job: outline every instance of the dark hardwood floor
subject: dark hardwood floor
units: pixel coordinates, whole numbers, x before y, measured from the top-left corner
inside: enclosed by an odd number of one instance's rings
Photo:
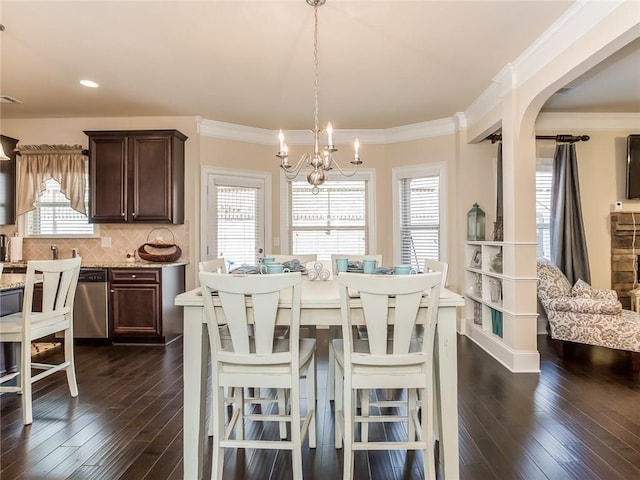
[[[577,346],[559,360],[547,337],[538,338],[542,355],[542,374],[511,374],[466,338],[459,338],[459,401],[461,478],[465,480],[516,479],[640,479],[640,378],[632,373],[629,356],[620,352]],[[170,480],[182,478],[182,345],[179,341],[165,347],[109,346],[77,346],[76,352],[80,397],[70,398],[64,374],[58,374],[35,384],[33,426],[22,427],[20,399],[16,394],[1,394],[0,479],[84,479]],[[327,480],[341,478],[341,451],[334,450],[332,406],[326,399],[326,334],[319,333],[318,449],[310,451],[305,444],[303,455],[305,478]],[[225,479],[291,479],[290,456],[285,452],[251,450],[228,454],[225,461]],[[419,455],[383,452],[356,453],[356,479],[422,479]],[[401,433],[398,427],[371,429],[371,435],[392,437]],[[247,429],[253,435],[277,435],[277,425]],[[211,474],[210,443],[207,449],[206,479]]]

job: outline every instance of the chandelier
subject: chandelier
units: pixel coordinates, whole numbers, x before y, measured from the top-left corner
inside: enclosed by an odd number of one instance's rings
[[[307,4],[314,8],[314,41],[313,45],[314,63],[314,127],[312,131],[314,140],[314,154],[304,153],[295,166],[289,163],[288,148],[286,144],[283,131],[279,130],[279,150],[276,155],[280,160],[280,165],[287,179],[291,180],[297,177],[305,165],[312,168],[307,175],[308,184],[313,185],[312,193],[316,195],[319,191],[318,186],[323,184],[326,179],[326,172],[335,168],[345,177],[352,177],[357,171],[358,167],[362,162],[359,156],[359,142],[356,137],[354,144],[354,156],[350,163],[354,166],[352,171],[346,172],[333,157],[333,153],[337,152],[333,139],[333,130],[330,122],[326,126],[327,140],[327,145],[320,150],[320,135],[326,132],[319,128],[318,111],[318,19],[318,7],[323,5],[326,0],[306,0]]]

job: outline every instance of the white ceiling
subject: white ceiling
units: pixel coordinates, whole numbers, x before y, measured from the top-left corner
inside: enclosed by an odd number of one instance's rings
[[[200,116],[207,119],[269,129],[306,129],[312,127],[313,107],[312,9],[304,0],[218,1],[35,1],[2,0],[0,21],[7,29],[0,33],[1,68],[0,94],[20,99],[21,104],[0,104],[0,118],[135,116]],[[513,61],[571,6],[572,1],[365,1],[329,0],[319,10],[320,121],[332,120],[335,129],[387,128],[443,118],[466,109],[488,86],[504,65]],[[566,111],[640,111],[640,42],[636,42],[574,84],[573,90],[551,98],[548,109]],[[101,83],[99,89],[86,89],[77,82],[85,77]]]

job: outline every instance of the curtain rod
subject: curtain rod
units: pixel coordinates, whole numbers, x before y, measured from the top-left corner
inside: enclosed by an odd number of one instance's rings
[[[82,155],[87,156],[89,155],[89,150],[84,149],[82,150],[81,151]],[[18,150],[17,149],[13,151],[17,156],[21,156],[23,154]],[[41,153],[52,153],[50,152],[44,151]],[[57,152],[56,150],[55,152]]]
[[[536,135],[536,140],[555,140],[556,142],[569,143],[573,143],[581,141],[587,141],[591,138],[587,135],[580,135],[576,136],[567,134],[561,134],[557,135]],[[491,140],[491,143],[495,143],[502,140],[502,135],[497,133],[489,135],[484,140]]]

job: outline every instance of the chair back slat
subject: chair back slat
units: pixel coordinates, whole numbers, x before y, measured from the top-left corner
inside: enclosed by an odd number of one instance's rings
[[[59,282],[61,275],[57,272],[42,272],[43,279],[42,288],[42,312],[50,312],[56,309],[56,304],[58,300],[58,292]]]
[[[361,291],[360,295],[367,331],[369,341],[370,353],[377,355],[385,355],[387,351],[388,338],[387,337],[388,310],[388,295],[373,294]]]
[[[393,354],[396,355],[409,353],[410,344],[417,321],[420,304],[423,295],[422,291],[396,296],[395,303],[395,313],[393,333]]]
[[[250,334],[248,312],[246,307],[244,295],[220,291],[219,290],[218,294],[227,323],[232,341],[233,351],[239,354],[250,354],[250,347],[249,338]]]
[[[280,297],[279,292],[270,292],[272,293],[255,294],[251,296],[253,307],[253,313],[255,344],[255,350],[257,354],[269,354],[273,353],[274,337],[275,325],[277,317],[279,299]]]

